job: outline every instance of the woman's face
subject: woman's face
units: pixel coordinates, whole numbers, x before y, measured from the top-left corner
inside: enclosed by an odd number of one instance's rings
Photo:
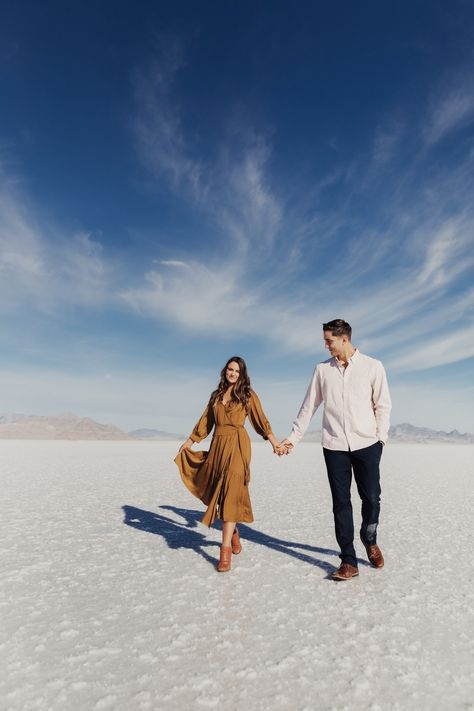
[[[229,384],[232,385],[236,384],[238,382],[240,374],[240,370],[239,365],[235,361],[231,361],[228,365],[226,369],[226,379]]]

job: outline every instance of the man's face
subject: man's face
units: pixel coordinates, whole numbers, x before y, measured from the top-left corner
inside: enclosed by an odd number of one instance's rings
[[[331,356],[335,356],[338,357],[344,355],[344,349],[345,345],[348,341],[348,337],[346,335],[340,336],[333,335],[332,331],[324,331],[324,336],[325,348],[329,350]]]

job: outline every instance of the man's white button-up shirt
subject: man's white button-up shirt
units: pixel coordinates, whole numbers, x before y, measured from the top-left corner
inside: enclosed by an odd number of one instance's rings
[[[381,362],[363,354],[356,349],[345,368],[335,356],[317,365],[303,402],[288,439],[294,445],[298,443],[304,435],[313,415],[320,405],[324,403],[322,442],[323,447],[332,450],[352,451],[368,447],[378,441],[387,442],[390,420],[391,400],[385,371]]]

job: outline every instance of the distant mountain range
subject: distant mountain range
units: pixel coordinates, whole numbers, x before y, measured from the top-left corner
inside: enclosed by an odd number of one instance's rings
[[[65,413],[58,416],[42,416],[19,414],[0,415],[0,439],[45,440],[133,440],[130,435],[117,427],[107,424],[101,424],[87,417],[80,417],[71,413]]]
[[[58,416],[43,416],[19,414],[12,414],[0,415],[0,439],[45,440],[115,440],[182,441],[186,439],[185,435],[160,430],[143,428],[127,432],[113,425],[99,423],[87,417],[80,417],[71,413],[65,413]],[[422,427],[417,427],[407,423],[391,426],[389,435],[391,443],[433,443],[438,442],[465,444],[474,444],[474,435],[468,433],[462,434],[455,430],[450,432],[438,431]],[[304,438],[304,442],[321,442],[321,430],[308,431]]]
[[[0,439],[45,440],[154,440],[158,441],[183,440],[187,438],[183,435],[152,429],[138,429],[131,432],[127,432],[111,424],[103,424],[87,417],[80,417],[72,413],[64,413],[58,416],[41,416],[25,414],[8,414],[0,415]]]
[[[389,433],[390,441],[397,442],[417,442],[421,443],[440,442],[474,444],[474,434],[466,433],[462,434],[456,430],[448,432],[434,430],[422,427],[416,427],[408,423],[404,423],[390,427]]]
[[[417,427],[408,423],[404,423],[391,426],[389,432],[389,443],[417,443],[426,444],[438,442],[468,444],[474,444],[474,435],[469,433],[461,434],[456,429],[449,432],[439,431],[423,427]],[[308,431],[302,441],[321,442],[321,430]]]

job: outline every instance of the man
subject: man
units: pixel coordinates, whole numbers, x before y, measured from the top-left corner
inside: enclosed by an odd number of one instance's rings
[[[322,444],[332,496],[336,538],[341,550],[341,565],[330,577],[340,580],[348,580],[358,575],[357,561],[354,546],[354,529],[350,491],[353,472],[362,504],[362,523],[360,534],[370,562],[376,568],[383,568],[384,558],[377,544],[377,530],[380,508],[380,480],[379,465],[383,448],[388,436],[391,402],[385,371],[381,362],[361,353],[351,342],[352,330],[349,324],[340,318],[323,324],[325,346],[333,357],[317,365],[290,436],[281,443],[288,454],[304,435],[312,417],[320,404],[324,402]]]

